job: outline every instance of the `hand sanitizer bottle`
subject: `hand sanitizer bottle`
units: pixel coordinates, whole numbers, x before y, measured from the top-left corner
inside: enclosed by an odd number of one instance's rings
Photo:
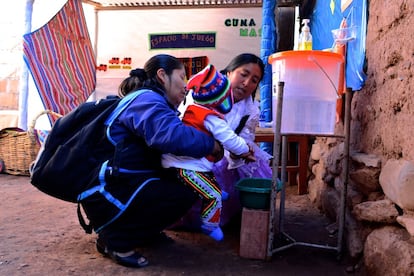
[[[302,21],[303,25],[302,30],[299,37],[299,45],[298,50],[312,50],[312,34],[311,36],[309,25],[308,25],[310,21],[309,19],[303,19]]]

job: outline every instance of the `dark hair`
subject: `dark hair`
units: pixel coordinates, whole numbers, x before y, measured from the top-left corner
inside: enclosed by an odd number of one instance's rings
[[[121,82],[118,89],[118,94],[121,98],[122,97],[128,94],[133,91],[135,91],[142,87],[147,77],[145,72],[144,69],[138,68],[135,69],[131,70],[128,77]]]
[[[184,66],[182,62],[173,56],[165,54],[160,54],[152,57],[145,63],[144,68],[137,68],[130,71],[129,77],[128,77],[122,81],[119,87],[118,95],[122,97],[133,91],[146,87],[157,91],[165,89],[162,84],[158,81],[157,76],[157,71],[160,69],[164,69],[168,77],[172,75],[173,70],[178,69],[182,69]]]
[[[261,71],[261,75],[260,82],[263,78],[264,74],[265,66],[263,62],[259,57],[254,54],[248,53],[243,53],[239,55],[238,55],[232,59],[228,65],[221,71],[222,74],[226,74],[233,71],[241,66],[242,66],[246,64],[253,63],[258,65]]]

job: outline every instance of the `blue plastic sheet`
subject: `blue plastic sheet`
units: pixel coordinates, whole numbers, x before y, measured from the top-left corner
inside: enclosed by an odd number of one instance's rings
[[[353,0],[343,12],[341,10],[341,0],[325,0],[316,2],[311,20],[311,31],[313,39],[313,50],[324,50],[332,47],[334,43],[334,38],[331,30],[339,29],[342,19],[346,18],[348,27],[352,26],[356,27],[356,38],[347,42],[347,51],[345,77],[347,87],[352,88],[353,91],[359,90],[365,85],[366,75],[364,71],[365,61],[366,30],[367,28],[367,0]]]
[[[261,58],[265,65],[265,71],[263,79],[260,84],[260,99],[261,119],[269,123],[272,119],[271,107],[272,105],[272,68],[268,61],[269,56],[275,52],[276,52],[276,46],[277,36],[275,16],[274,10],[277,5],[277,0],[263,0],[262,17],[262,28],[261,51]],[[268,153],[272,153],[272,147],[271,143],[262,143],[261,148]]]

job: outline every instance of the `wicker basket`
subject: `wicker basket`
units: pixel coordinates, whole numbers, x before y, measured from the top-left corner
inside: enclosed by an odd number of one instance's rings
[[[61,117],[61,115],[52,111],[46,110],[38,114],[33,120],[27,132],[17,128],[7,128],[0,130],[0,159],[2,159],[4,163],[4,172],[13,175],[22,175],[29,176],[29,169],[30,165],[36,158],[40,148],[40,144],[36,136],[35,125],[38,118],[45,114],[50,114],[57,117]]]

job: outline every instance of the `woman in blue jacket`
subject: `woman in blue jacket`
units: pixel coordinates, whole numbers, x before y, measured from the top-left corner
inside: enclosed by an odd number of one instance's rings
[[[156,55],[148,60],[143,69],[133,69],[137,82],[127,89],[139,91],[128,93],[129,100],[122,111],[108,126],[107,135],[109,140],[116,144],[123,140],[123,149],[117,158],[119,162],[119,173],[115,175],[106,173],[98,175],[94,180],[98,183],[105,182],[105,193],[106,200],[102,200],[102,191],[86,198],[81,202],[87,216],[98,235],[96,246],[99,252],[124,266],[141,267],[148,265],[148,260],[135,249],[164,237],[162,231],[181,217],[191,208],[198,196],[190,188],[178,183],[173,171],[161,168],[161,154],[168,153],[199,158],[213,153],[221,159],[223,149],[213,138],[191,127],[183,125],[178,116],[177,108],[186,96],[185,70],[183,65],[177,58],[167,55]]]

